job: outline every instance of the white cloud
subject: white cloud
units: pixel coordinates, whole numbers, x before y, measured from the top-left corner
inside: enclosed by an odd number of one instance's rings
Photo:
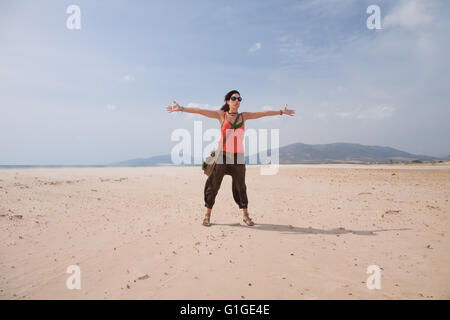
[[[126,74],[128,75],[126,75],[121,79],[125,82],[131,82],[135,80],[135,79],[132,75]]]
[[[329,117],[334,117],[352,119],[363,119],[380,120],[390,118],[395,110],[395,108],[391,106],[383,105],[377,105],[379,106],[374,106],[366,108],[358,107],[353,110],[349,111],[339,112],[321,112],[314,115],[315,118],[321,119]]]
[[[319,118],[320,119],[325,118],[330,116],[330,113],[322,112],[318,113],[314,115],[315,118]]]
[[[300,68],[313,63],[330,63],[340,57],[340,54],[336,45],[332,43],[322,46],[314,46],[307,43],[297,36],[289,35],[290,34],[279,37],[280,46],[279,50],[281,57],[281,62],[284,67],[282,69],[292,70],[293,68],[300,67]]]
[[[343,86],[341,85],[339,85],[337,86],[333,88],[332,88],[330,92],[333,94],[339,94],[343,92],[345,90]]]
[[[249,53],[252,54],[257,51],[261,49],[261,42],[258,42],[254,44],[249,48]]]
[[[111,110],[109,111],[114,111],[117,107],[114,105],[108,104],[106,107],[106,109]]]
[[[359,110],[356,114],[356,118],[359,119],[383,119],[390,118],[392,115],[395,109],[393,107],[385,105],[379,105],[381,106],[372,107],[365,110]]]
[[[434,21],[434,17],[431,15],[429,2],[414,0],[410,0],[412,1],[407,1],[400,5],[392,9],[392,11],[384,18],[383,25],[382,23],[383,28],[396,27],[394,26],[403,27],[409,29],[414,29],[431,23]]]
[[[297,2],[293,5],[292,10],[302,12],[304,12],[308,14],[312,14],[317,17],[332,16],[342,15],[343,13],[348,12],[348,8],[352,6],[357,0],[335,1],[337,0],[304,0],[300,2]]]

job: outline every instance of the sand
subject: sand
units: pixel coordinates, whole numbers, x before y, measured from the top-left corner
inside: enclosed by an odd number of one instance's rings
[[[231,176],[225,176],[212,213],[212,227],[201,226],[204,215],[203,189],[206,178],[199,167],[83,168],[0,169],[0,299],[334,299],[450,299],[450,165],[441,165],[389,165],[383,166],[331,165],[281,166],[277,175],[263,177],[257,167],[248,166],[246,178],[250,215],[257,225],[248,228],[242,221],[241,212],[232,199]],[[81,289],[68,290],[66,283],[71,275],[65,272],[70,265],[78,265],[81,271]],[[381,289],[367,289],[367,268],[370,264],[380,267]]]

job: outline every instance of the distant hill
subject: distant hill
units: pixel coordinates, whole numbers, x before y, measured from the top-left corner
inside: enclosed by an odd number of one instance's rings
[[[166,154],[168,155],[163,155],[155,156],[147,158],[142,158],[132,159],[120,162],[112,163],[111,163],[107,165],[120,166],[147,166],[168,165],[172,165],[171,156],[170,154]]]
[[[409,153],[389,147],[379,146],[369,146],[352,143],[342,143],[320,144],[312,145],[301,143],[295,143],[279,148],[279,158],[280,164],[343,163],[380,163],[401,162],[440,161],[450,160],[450,156],[441,158],[423,155],[418,155]],[[170,154],[146,158],[134,159],[107,164],[113,166],[146,166],[173,165]],[[249,163],[247,155],[245,163]],[[269,149],[268,155],[271,154]],[[193,163],[193,158],[190,162]]]
[[[437,161],[442,159],[430,156],[413,154],[389,147],[379,146],[369,146],[351,143],[339,143],[311,145],[300,143],[296,143],[285,146],[279,149],[280,164],[309,163],[382,163],[419,161]]]

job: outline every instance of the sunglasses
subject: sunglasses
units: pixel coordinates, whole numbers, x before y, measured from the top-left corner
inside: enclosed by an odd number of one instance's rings
[[[242,98],[241,97],[237,97],[237,98],[234,96],[232,96],[231,99],[233,101],[237,101],[235,100],[242,101]]]

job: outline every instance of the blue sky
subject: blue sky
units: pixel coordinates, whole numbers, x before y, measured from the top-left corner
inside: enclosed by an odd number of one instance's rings
[[[240,111],[278,110],[286,103],[297,112],[295,116],[273,117],[248,121],[246,128],[280,128],[280,146],[298,142],[312,144],[342,142],[389,146],[413,153],[441,156],[450,154],[449,62],[450,48],[448,38],[450,31],[448,1],[360,1],[356,0],[340,1],[154,1],[4,1],[0,5],[0,164],[100,164],[169,153],[175,143],[169,140],[174,129],[185,128],[193,132],[193,120],[202,120],[204,129],[218,127],[218,121],[191,114],[169,113],[164,108],[175,100],[185,106],[219,109],[227,91],[237,88],[244,99]],[[371,30],[366,27],[366,8],[373,3],[381,8],[382,30]],[[81,8],[81,30],[70,30],[66,28],[67,8],[72,3]]]

